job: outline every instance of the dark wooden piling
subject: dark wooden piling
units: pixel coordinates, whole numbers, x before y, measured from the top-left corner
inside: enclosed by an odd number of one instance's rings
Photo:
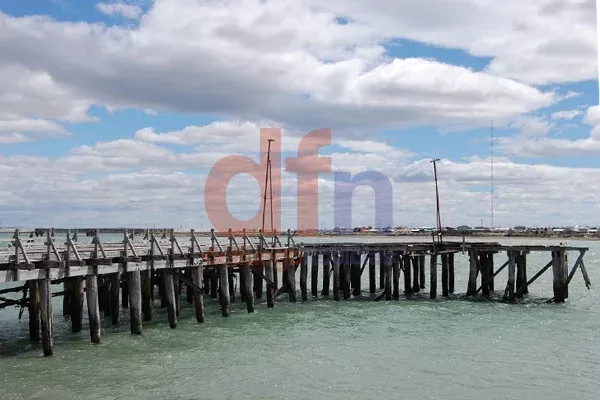
[[[230,303],[229,284],[229,275],[227,265],[223,265],[219,267],[219,288],[221,312],[224,317],[229,317],[231,309]],[[269,296],[269,291],[266,295]]]
[[[171,329],[175,329],[177,326],[177,319],[176,306],[175,291],[173,277],[171,270],[168,268],[163,270],[164,294],[167,309],[168,319],[169,325]]]
[[[384,290],[386,302],[392,299],[392,252],[384,252],[383,258],[384,272]]]
[[[30,301],[28,305],[29,323],[29,330],[30,340],[36,342],[40,340],[40,295],[39,284],[37,280],[31,280],[27,282],[29,294]]]
[[[151,270],[146,270],[141,272],[142,286],[142,309],[143,321],[152,321],[152,287]]]
[[[488,273],[489,277],[488,286],[490,292],[494,292],[495,289],[494,284],[494,278],[495,274],[494,269],[494,254],[492,253],[488,253]]]
[[[392,297],[395,301],[399,299],[399,290],[400,268],[400,264],[402,260],[401,255],[397,253],[392,253],[392,278],[393,282]]]
[[[313,253],[311,259],[311,291],[312,297],[317,297],[318,295],[318,262],[319,254],[317,253]]]
[[[565,303],[565,293],[566,279],[567,277],[565,273],[565,251],[561,249],[562,250],[552,251],[552,258],[553,277],[553,281],[554,303]]]
[[[308,255],[304,252],[301,257],[302,257],[300,267],[300,283],[301,297],[302,301],[306,301],[308,299],[307,290],[308,265]]]
[[[297,302],[296,293],[296,278],[294,260],[287,257],[284,260],[284,267],[287,272],[287,282],[289,298],[289,302]],[[329,258],[328,256],[327,262]],[[329,264],[329,262],[326,263]],[[326,294],[329,295],[329,293]]]
[[[253,276],[251,272],[249,263],[245,263],[241,268],[241,276],[244,276],[243,280],[245,287],[245,294],[246,292],[245,300],[247,308],[248,313],[254,313],[254,294],[252,289],[253,287]]]
[[[448,261],[449,287],[449,293],[452,294],[455,292],[455,277],[454,262],[454,258],[455,254],[454,253],[450,253],[449,255],[448,253]]]
[[[228,275],[228,281],[229,291],[230,301],[231,303],[235,303],[235,273],[231,270]]]
[[[194,303],[196,320],[199,324],[204,322],[204,290],[194,290]],[[204,274],[203,271],[204,267],[201,265],[192,268],[192,276],[193,282],[197,287],[202,288],[203,286],[203,278]],[[253,298],[252,291],[252,286],[250,285],[248,290],[250,290],[249,296]]]
[[[247,288],[246,281],[247,277],[245,273],[244,275],[243,268],[243,264],[241,267],[240,265],[239,276],[239,286],[240,300],[242,303],[246,302],[247,296]]]
[[[270,261],[266,261],[264,264],[265,277],[266,283],[266,292],[267,304],[268,308],[275,308],[275,289],[274,284],[272,279],[273,277],[273,272],[274,262]]]
[[[99,303],[100,311],[104,312],[104,316],[109,318],[112,316],[111,299],[111,277],[104,275],[98,275],[99,299]],[[117,308],[117,314],[118,312],[118,306]]]
[[[174,275],[172,277],[174,290],[175,300],[175,308],[176,316],[179,317],[180,313],[180,306],[181,288],[181,284],[179,279],[178,276]]]
[[[98,292],[98,279],[96,275],[88,275],[86,278],[86,298],[88,311],[88,315],[90,334],[91,342],[94,344],[99,344],[101,340],[100,315]]]
[[[524,278],[524,277],[521,258],[522,260],[522,252],[518,252],[516,255],[515,259],[516,267],[516,293],[518,293],[517,298],[522,298],[523,296],[523,290],[521,290],[523,286],[525,286],[526,282],[527,282]]]
[[[186,301],[189,305],[194,303],[194,290],[192,286],[187,284],[186,285]],[[188,281],[193,281],[193,273],[192,268],[186,268],[185,273],[185,275]]]
[[[442,295],[443,297],[447,297],[449,296],[448,289],[448,254],[442,254]]]
[[[361,296],[361,252],[353,251],[351,255],[351,281],[353,292],[353,296]]]
[[[437,296],[437,254],[433,253],[432,253],[430,257],[430,298],[434,300]]]
[[[156,271],[157,276],[158,288],[158,293],[160,300],[160,305],[161,309],[167,307],[166,293],[165,289],[164,274],[159,271]]]
[[[142,335],[142,319],[141,278],[139,270],[127,272],[128,278],[128,290],[130,317],[130,328],[131,334]]]
[[[380,273],[379,277],[380,277],[379,283],[380,289],[384,289],[385,287],[385,266],[384,257],[385,259],[384,251],[380,251],[379,254],[379,265]]]
[[[253,287],[254,291],[255,299],[262,299],[264,282],[263,276],[264,272],[264,266],[262,262],[254,263],[253,270]]]
[[[489,253],[480,253],[480,264],[481,280],[482,296],[490,296],[489,281],[489,269],[490,271],[489,263],[490,259],[489,258]]]
[[[419,258],[419,273],[420,289],[424,289],[426,288],[426,284],[425,261],[425,255],[420,255]]]
[[[419,293],[420,291],[419,278],[420,271],[419,270],[419,256],[412,256],[407,259],[408,264],[408,268],[411,268],[411,264],[412,262],[413,274],[413,280],[412,289],[413,293]]]
[[[371,294],[375,294],[376,290],[376,267],[375,252],[372,251],[368,253],[369,273],[369,291]]]
[[[71,305],[70,303],[71,287],[70,282],[71,281],[67,280],[63,283],[63,289],[64,293],[63,298],[63,316],[65,317],[69,316],[70,312]]]
[[[343,278],[342,282],[343,288],[343,298],[346,300],[350,299],[351,291],[351,276],[352,252],[345,252],[343,272]]]
[[[118,325],[119,317],[119,307],[120,277],[120,273],[116,272],[118,273],[111,274],[108,279],[110,280],[109,305],[111,321],[113,325]]]
[[[330,252],[323,252],[323,264],[322,271],[323,275],[322,282],[323,285],[321,293],[322,296],[330,296],[330,271],[331,267],[330,260]]]
[[[412,290],[411,267],[411,256],[408,254],[404,254],[402,257],[403,270],[404,274],[404,292],[407,296],[411,296],[413,292]]]
[[[219,296],[218,295],[219,277],[215,270],[212,270],[210,274],[210,297],[214,299],[215,299]],[[261,291],[262,293],[262,289],[261,287]]]
[[[125,309],[127,309],[129,305],[129,292],[127,278],[127,274],[122,274],[121,279],[121,307]]]
[[[52,295],[50,279],[42,279],[37,283],[41,286],[40,295],[40,308],[42,336],[42,343],[44,356],[53,356],[53,328],[52,305]]]
[[[72,333],[78,333],[82,331],[82,314],[84,299],[84,282],[83,277],[75,277],[71,279],[69,284],[70,294],[69,293],[70,301],[70,309],[69,313],[71,321]]]
[[[523,252],[521,256],[521,260],[520,261],[521,265],[522,277],[523,282],[525,283],[528,281],[527,272],[527,253]],[[523,292],[525,295],[529,293],[527,284],[525,286]],[[568,287],[567,289],[567,296],[568,294]],[[566,267],[566,262],[565,265]]]
[[[332,252],[333,270],[333,289],[334,301],[340,301],[340,254],[336,251]]]
[[[477,280],[478,264],[478,255],[477,251],[471,250],[469,253],[469,263],[470,268],[469,271],[469,276],[466,295],[471,296],[476,295],[477,291],[477,283],[476,278]]]
[[[202,281],[203,283],[203,294],[209,296],[210,294],[210,289],[211,285],[210,280],[210,276],[207,270],[204,270],[203,273]],[[252,272],[254,273],[254,269]]]
[[[510,250],[506,253],[508,253],[509,262],[508,263],[508,279],[503,298],[505,301],[514,299],[515,289],[516,267],[516,251]]]

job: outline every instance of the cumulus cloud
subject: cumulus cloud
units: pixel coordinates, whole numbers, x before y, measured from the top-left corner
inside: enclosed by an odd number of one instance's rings
[[[140,6],[133,4],[128,4],[121,2],[114,2],[112,3],[97,3],[96,6],[97,9],[104,14],[110,16],[119,16],[128,19],[136,19],[142,14],[142,10]]]

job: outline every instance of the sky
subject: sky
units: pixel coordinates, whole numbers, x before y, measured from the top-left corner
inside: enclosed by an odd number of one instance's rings
[[[261,160],[261,128],[281,128],[276,164],[281,166],[281,228],[302,228],[306,219],[298,203],[318,209],[318,227],[385,225],[414,227],[435,226],[435,191],[431,159],[437,161],[442,225],[492,225],[492,199],[495,227],[534,226],[600,225],[600,112],[598,92],[596,5],[593,0],[250,0],[20,0],[0,0],[0,226],[51,227],[155,226],[206,229],[221,225],[207,204],[206,181],[220,160],[235,154]],[[223,186],[228,211],[240,221],[260,215],[262,185],[249,174],[240,172]],[[331,160],[331,169],[302,179],[286,165],[286,160],[297,157],[301,138],[318,129],[330,129],[332,139],[317,152],[321,158]],[[336,176],[376,173],[383,186],[371,180],[349,192]],[[304,196],[306,185],[318,184],[318,195]],[[348,202],[335,196],[336,190],[352,197]],[[491,192],[492,153],[494,161],[494,196]]]

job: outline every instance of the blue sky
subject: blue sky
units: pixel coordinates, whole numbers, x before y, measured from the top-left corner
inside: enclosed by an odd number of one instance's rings
[[[372,170],[385,173],[393,184],[393,225],[433,225],[431,158],[439,158],[444,220],[450,225],[489,223],[490,123],[494,123],[497,224],[600,225],[600,206],[589,196],[600,173],[597,156],[600,152],[597,68],[595,2],[570,0],[553,7],[553,0],[541,0],[534,6],[496,4],[474,7],[475,0],[440,1],[334,0],[325,5],[311,1],[242,0],[227,2],[207,0],[104,1],[44,0],[0,3],[0,72],[4,95],[0,100],[0,169],[4,172],[0,182],[10,190],[3,200],[7,206],[0,214],[3,224],[34,226],[47,223],[51,212],[56,225],[88,226],[100,223],[148,226],[148,214],[165,226],[210,226],[213,222],[204,207],[204,182],[214,162],[229,154],[245,154],[257,159],[260,127],[283,127],[283,157],[293,156],[301,136],[317,128],[332,128],[332,143],[319,153],[331,157],[334,170],[355,173]],[[228,206],[235,214],[250,218],[256,211],[257,183],[243,175],[228,186]],[[375,197],[367,187],[356,190],[352,204],[353,225],[373,225]],[[296,227],[296,174],[283,173],[283,226]],[[332,174],[320,174],[320,224],[331,225],[335,211]]]

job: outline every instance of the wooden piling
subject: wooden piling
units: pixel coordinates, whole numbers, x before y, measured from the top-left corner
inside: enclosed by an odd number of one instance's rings
[[[353,251],[351,255],[351,281],[353,292],[353,296],[361,296],[361,252]]]
[[[132,271],[127,273],[128,277],[128,291],[130,315],[130,328],[131,334],[142,335],[142,310],[141,287],[141,281],[140,270]]]
[[[340,254],[336,251],[332,252],[333,270],[333,289],[334,301],[340,301]]]
[[[455,280],[454,259],[454,253],[450,253],[449,255],[448,253],[448,264],[449,284],[449,288],[448,289],[450,294],[453,294],[455,291]]]
[[[437,255],[436,253],[432,253],[430,257],[430,297],[431,299],[435,299],[437,295]]]
[[[442,278],[442,296],[444,297],[448,297],[449,295],[449,280],[448,259],[448,254],[442,254],[441,257],[442,266],[441,270]]]
[[[287,282],[289,298],[289,302],[297,302],[296,293],[296,284],[295,269],[294,260],[286,257],[284,260],[284,267],[287,272],[287,278],[288,282]],[[329,264],[329,262],[326,263]],[[329,295],[329,293],[326,294]],[[327,260],[328,262],[328,257]]]
[[[379,257],[380,281],[379,283],[380,289],[384,289],[385,285],[385,264],[384,260],[385,258],[384,251],[380,251],[379,253]]]
[[[187,284],[186,285],[186,301],[189,305],[194,303],[194,290],[192,286]],[[186,280],[193,281],[193,273],[192,268],[186,268],[185,271]]]
[[[29,294],[30,301],[28,305],[29,323],[29,330],[30,340],[36,342],[40,340],[40,293],[39,284],[37,280],[31,280],[27,282]]]
[[[480,266],[481,278],[482,296],[490,296],[489,283],[489,271],[490,269],[489,264],[489,253],[480,253]]]
[[[70,298],[72,289],[71,289],[69,280],[66,280],[63,284],[63,289],[64,293],[63,298],[63,316],[65,317],[69,316],[71,307],[70,301],[72,299]]]
[[[478,264],[478,256],[477,251],[471,250],[469,252],[469,263],[470,261],[469,277],[466,296],[471,296],[476,295],[477,291],[477,283],[476,278],[477,280]]]
[[[129,292],[127,279],[127,274],[123,274],[121,278],[121,307],[125,309],[127,309],[129,305]]]
[[[243,265],[241,265],[239,271],[239,286],[240,300],[242,303],[246,302],[247,294],[247,289],[246,280],[247,278],[243,271]]]
[[[210,271],[210,297],[214,299],[215,299],[219,296],[218,295],[219,277],[215,270]],[[261,287],[261,291],[262,293],[262,289]]]
[[[369,291],[371,294],[375,294],[376,290],[376,267],[375,252],[372,251],[368,253],[369,262],[368,260],[369,266]]]
[[[318,262],[319,254],[317,253],[313,253],[311,259],[311,291],[312,297],[317,297],[318,295]]]
[[[142,309],[143,321],[152,321],[152,287],[151,270],[146,270],[141,272],[142,286]]]
[[[177,326],[176,301],[175,296],[175,291],[172,272],[171,272],[170,268],[165,268],[163,272],[164,292],[166,303],[168,318],[169,325],[171,329],[175,329]]]
[[[229,289],[230,303],[235,303],[235,273],[231,270],[228,275],[228,283]]]
[[[175,275],[172,275],[173,285],[174,289],[175,303],[175,308],[176,316],[179,317],[180,313],[180,308],[181,286],[179,278]]]
[[[425,289],[426,287],[426,283],[425,262],[425,255],[420,255],[419,258],[419,273],[420,289]]]
[[[386,302],[392,299],[392,253],[386,251],[383,256],[384,274],[384,290]]]
[[[42,343],[44,356],[53,356],[53,332],[52,301],[52,295],[50,279],[40,279],[38,283],[41,287],[40,294],[41,325],[42,331]]]
[[[522,271],[522,278],[524,282],[528,282],[527,273],[527,253],[525,252],[524,251],[521,257]],[[523,291],[523,294],[528,294],[528,287],[526,284]],[[568,293],[568,287],[567,289],[567,295]],[[565,265],[566,267],[566,262]]]
[[[249,264],[245,263],[241,268],[241,276],[243,276],[243,280],[245,287],[245,294],[246,292],[245,300],[247,308],[247,313],[254,313],[254,294],[252,288],[253,288],[252,275]],[[239,280],[242,281],[242,279]]]
[[[508,253],[509,262],[508,265],[508,280],[503,297],[505,301],[514,299],[515,289],[516,262],[516,251],[510,250],[506,253]]]
[[[229,275],[227,265],[221,265],[219,268],[219,296],[222,315],[225,317],[229,317],[231,308],[230,305],[229,282]],[[269,292],[267,292],[267,296],[269,296]]]
[[[203,290],[194,290],[194,303],[196,320],[199,324],[204,322],[204,295]],[[193,282],[197,287],[202,288],[203,286],[203,277],[204,275],[203,271],[204,267],[201,265],[192,268],[192,276]],[[250,284],[249,289],[250,291],[249,296],[252,297],[252,287]],[[247,272],[248,274],[248,267]]]
[[[120,273],[117,272],[109,276],[110,283],[109,304],[111,320],[112,325],[118,325],[119,321],[119,307],[120,277]]]
[[[525,285],[527,281],[524,278],[522,262],[522,252],[518,252],[520,253],[517,253],[515,258],[516,268],[516,293],[518,293],[517,297],[522,299],[523,295],[523,290],[520,289]]]
[[[411,268],[411,256],[408,254],[404,254],[402,261],[403,262],[404,280],[404,294],[410,297],[413,293],[412,289]]]
[[[352,253],[350,252],[345,252],[343,271],[342,288],[343,286],[343,296],[344,300],[350,299],[351,291],[351,275]]]
[[[264,266],[262,262],[254,263],[253,270],[253,288],[255,299],[262,299],[264,282],[263,276],[264,272]]]
[[[273,276],[273,265],[274,263],[270,261],[265,261],[264,265],[266,285],[266,290],[267,304],[268,308],[274,308],[275,303],[274,290],[275,292],[274,284],[272,280]]]
[[[408,264],[408,268],[411,268],[411,264],[412,262],[413,274],[413,278],[412,276],[413,281],[412,288],[413,293],[419,293],[420,291],[419,278],[419,256],[412,256],[407,259]]]
[[[307,290],[308,263],[308,257],[307,253],[303,253],[302,256],[300,267],[300,281],[301,297],[302,301],[306,301],[308,299]]]
[[[83,296],[84,294],[84,284],[83,277],[79,276],[70,279],[69,287],[70,291],[69,298],[70,296],[70,309],[69,313],[71,321],[72,333],[78,333],[82,331],[82,312],[84,300]]]
[[[399,289],[400,269],[401,255],[394,252],[392,255],[392,278],[393,282],[392,297],[395,301],[399,299]]]
[[[492,253],[488,253],[488,273],[489,277],[488,286],[490,292],[494,292],[495,289],[494,284],[494,278],[495,274],[494,269],[494,254]]]
[[[565,303],[565,286],[566,282],[565,265],[565,251],[561,249],[562,250],[553,251],[552,256],[553,266],[552,264],[553,272],[553,281],[554,303]]]
[[[99,344],[101,340],[100,315],[98,292],[98,277],[95,275],[88,275],[86,278],[86,298],[88,311],[88,315],[90,334],[91,342],[94,344]]]
[[[321,293],[322,296],[329,296],[330,292],[330,268],[331,270],[330,263],[330,252],[323,252],[323,265],[322,270],[323,276],[322,281],[323,285]]]

